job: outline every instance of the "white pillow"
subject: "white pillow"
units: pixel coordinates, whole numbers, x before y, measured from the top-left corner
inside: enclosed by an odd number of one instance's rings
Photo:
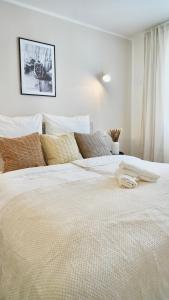
[[[88,115],[84,116],[68,117],[51,115],[49,114],[44,114],[44,118],[46,131],[46,134],[52,135],[54,134],[75,132],[80,133],[90,133],[90,119]]]
[[[37,132],[41,134],[42,132],[42,115],[40,114],[35,114],[37,115],[29,116],[9,117],[8,116],[0,115],[0,136],[5,137],[11,138],[18,137],[31,134]]]

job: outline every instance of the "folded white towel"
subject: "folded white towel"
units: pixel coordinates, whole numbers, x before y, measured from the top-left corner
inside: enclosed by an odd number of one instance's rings
[[[139,163],[140,164],[136,164],[132,163],[132,164],[122,161],[119,166],[117,173],[131,176],[135,177],[138,181],[139,180],[150,182],[154,182],[157,181],[157,180],[160,176],[157,174],[151,171],[150,171]]]
[[[122,187],[131,189],[136,187],[137,186],[137,182],[135,178],[130,176],[124,175],[120,175],[118,176],[117,177],[118,182],[121,188]]]

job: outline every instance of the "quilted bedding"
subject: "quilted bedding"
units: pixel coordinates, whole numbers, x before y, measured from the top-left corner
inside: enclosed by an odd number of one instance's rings
[[[136,189],[130,190],[120,189],[114,177],[114,173],[120,161],[136,159],[125,156],[112,156],[79,161],[69,164],[20,170],[0,175],[0,300],[68,300],[169,300],[169,165],[144,162],[161,176],[157,183],[141,183]]]

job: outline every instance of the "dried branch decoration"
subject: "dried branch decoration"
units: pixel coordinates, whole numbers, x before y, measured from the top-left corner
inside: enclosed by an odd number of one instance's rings
[[[108,132],[108,133],[111,137],[113,141],[114,142],[118,142],[122,129],[110,129]]]

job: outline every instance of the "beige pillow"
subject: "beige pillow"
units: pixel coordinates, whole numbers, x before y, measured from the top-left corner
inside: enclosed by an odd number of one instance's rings
[[[32,167],[44,166],[45,164],[40,140],[40,136],[37,132],[33,134],[17,138],[6,138],[0,137],[0,151],[2,158],[4,162],[4,170],[2,171],[6,172],[21,169]]]
[[[87,158],[94,157],[98,156],[111,155],[110,148],[105,138],[102,133],[98,131],[99,132],[97,132],[93,134],[85,134],[75,133],[75,138],[79,148],[81,155],[82,153],[83,158]]]
[[[73,133],[66,133],[68,134],[58,135],[41,135],[41,141],[43,149],[46,159],[46,161],[48,165],[59,164],[67,163],[76,160],[81,159],[82,157],[80,153]]]

